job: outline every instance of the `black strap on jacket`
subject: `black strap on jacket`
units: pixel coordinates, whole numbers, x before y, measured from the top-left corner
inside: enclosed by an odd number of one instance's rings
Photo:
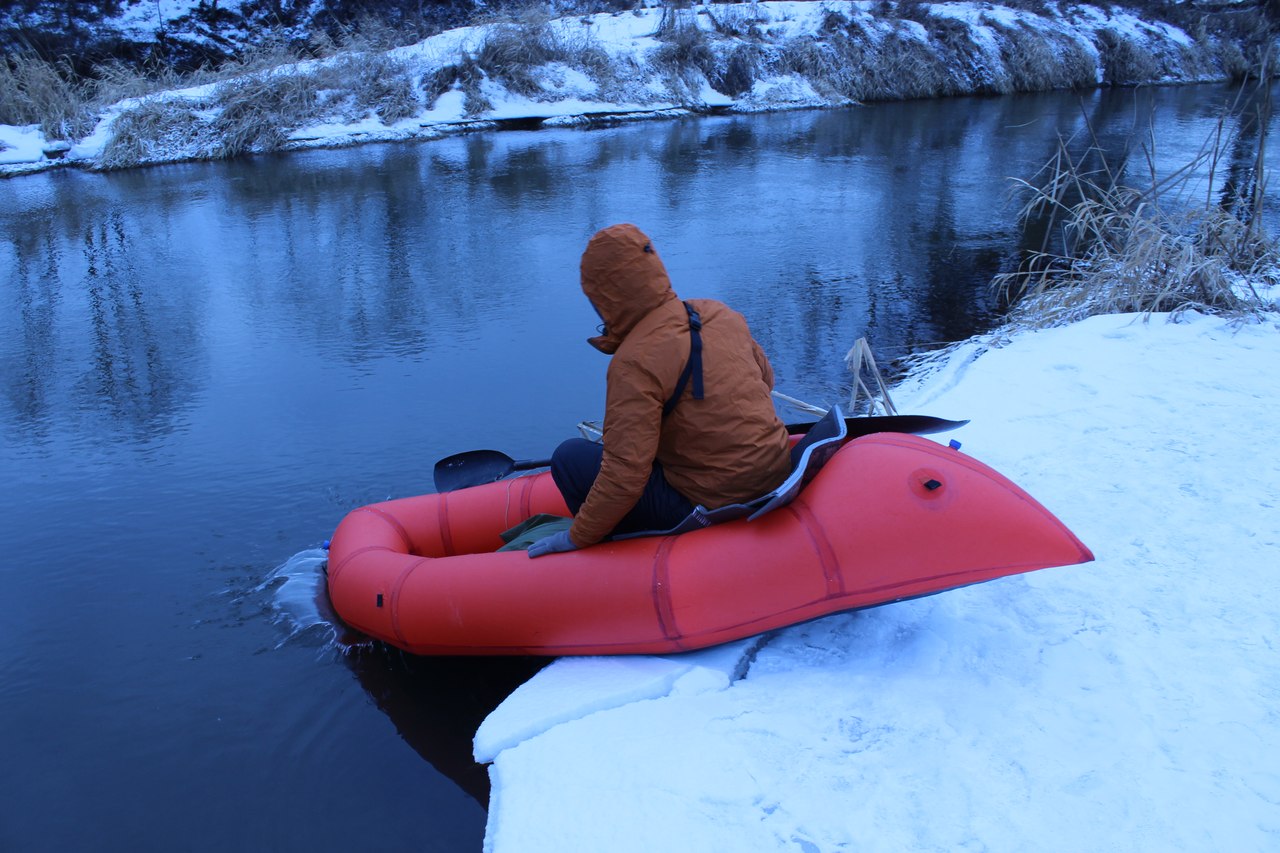
[[[683,303],[689,318],[689,327],[691,342],[689,359],[679,379],[674,392],[664,406],[663,411],[664,419],[673,410],[682,396],[691,378],[693,382],[692,397],[699,400],[704,399],[702,365],[702,341],[700,333],[702,326],[700,316],[688,301]]]

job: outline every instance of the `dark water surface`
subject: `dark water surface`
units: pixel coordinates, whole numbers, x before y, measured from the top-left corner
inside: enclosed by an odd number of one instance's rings
[[[324,627],[291,621],[273,570],[294,556],[311,559],[346,511],[367,502],[428,491],[433,461],[457,450],[491,446],[521,457],[541,456],[602,409],[605,359],[583,343],[597,321],[577,285],[578,255],[595,229],[626,219],[650,232],[681,295],[722,298],[745,313],[776,367],[779,391],[824,404],[848,396],[844,353],[865,334],[881,361],[987,329],[996,307],[986,284],[1020,244],[1006,196],[1010,177],[1028,178],[1087,119],[1117,155],[1151,118],[1163,162],[1184,163],[1207,138],[1229,89],[1194,88],[879,105],[846,110],[676,121],[596,131],[521,132],[105,174],[66,171],[0,181],[0,530],[7,554],[0,567],[0,850],[478,850],[483,834],[488,777],[470,761],[470,737],[485,714],[542,662],[411,659],[377,648],[341,653]]]

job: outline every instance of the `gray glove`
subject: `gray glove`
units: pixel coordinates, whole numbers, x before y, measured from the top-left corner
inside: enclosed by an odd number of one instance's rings
[[[568,530],[563,530],[538,540],[529,546],[528,553],[530,558],[536,558],[547,554],[565,552],[577,550],[577,546],[571,541]]]

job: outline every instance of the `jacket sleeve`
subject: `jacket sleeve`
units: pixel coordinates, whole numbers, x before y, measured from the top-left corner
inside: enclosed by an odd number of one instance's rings
[[[600,471],[569,531],[570,538],[577,547],[587,547],[604,539],[636,504],[644,492],[657,455],[662,425],[661,381],[635,362],[619,361],[616,355],[608,370],[603,441],[604,452]]]

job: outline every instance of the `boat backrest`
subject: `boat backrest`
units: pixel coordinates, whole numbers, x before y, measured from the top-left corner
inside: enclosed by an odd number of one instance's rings
[[[682,521],[670,529],[635,532],[611,537],[616,540],[646,536],[675,535],[742,518],[753,520],[790,502],[795,498],[842,445],[847,435],[847,426],[842,412],[836,404],[791,449],[792,472],[784,482],[773,490],[755,499],[710,510],[703,506],[698,506]]]

